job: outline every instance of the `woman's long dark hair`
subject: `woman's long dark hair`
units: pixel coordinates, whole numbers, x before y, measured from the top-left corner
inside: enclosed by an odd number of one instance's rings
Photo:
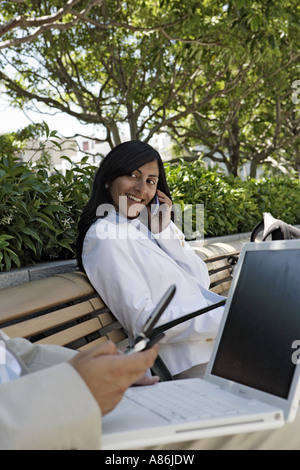
[[[113,204],[110,192],[105,188],[105,184],[110,183],[118,177],[129,174],[148,162],[157,161],[159,169],[159,176],[157,189],[161,190],[171,199],[170,191],[167,182],[163,162],[158,152],[148,144],[140,141],[127,141],[113,148],[101,162],[94,179],[91,195],[89,200],[83,210],[78,226],[79,232],[77,242],[77,261],[80,269],[84,270],[82,262],[82,249],[85,236],[89,228],[98,218],[96,214],[98,206],[105,203],[109,204]]]

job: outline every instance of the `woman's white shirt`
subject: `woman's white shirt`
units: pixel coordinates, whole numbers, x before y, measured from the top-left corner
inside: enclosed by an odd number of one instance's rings
[[[117,214],[115,210],[110,210],[108,216],[97,220],[89,229],[84,240],[82,258],[85,271],[92,284],[103,300],[119,320],[127,332],[131,340],[141,329],[154,308],[170,285],[175,284],[177,288],[175,296],[158,323],[162,324],[197,310],[209,304],[220,300],[220,296],[208,291],[209,285],[209,277],[206,265],[203,261],[185,241],[182,233],[172,221],[162,233],[154,235],[137,219],[130,220]],[[168,330],[160,345],[159,353],[173,375],[177,374],[198,364],[206,363],[209,359],[224,308],[219,308]]]

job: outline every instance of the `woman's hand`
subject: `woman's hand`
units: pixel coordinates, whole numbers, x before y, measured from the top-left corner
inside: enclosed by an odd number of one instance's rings
[[[158,212],[155,215],[151,213],[151,207],[148,206],[149,214],[149,227],[152,233],[158,233],[164,230],[169,225],[171,218],[172,201],[166,194],[159,190],[157,190],[157,196],[160,204]]]
[[[143,386],[148,385],[152,385],[156,383],[160,380],[158,376],[148,376],[146,373],[145,375],[133,383],[134,386],[138,386],[139,385]]]

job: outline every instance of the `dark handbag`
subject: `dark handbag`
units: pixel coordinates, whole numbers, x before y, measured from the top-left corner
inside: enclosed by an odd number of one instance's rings
[[[259,234],[263,231],[262,237],[262,241],[265,241],[270,235],[272,240],[279,240],[300,239],[300,229],[297,228],[279,219],[275,219],[270,213],[263,213],[263,219],[257,225],[253,230],[250,237],[250,242],[255,242]]]

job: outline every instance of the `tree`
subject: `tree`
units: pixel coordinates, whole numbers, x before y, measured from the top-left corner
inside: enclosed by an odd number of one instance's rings
[[[0,42],[0,50],[14,47],[27,42],[31,42],[46,31],[53,29],[64,30],[69,28],[81,21],[88,21],[88,13],[94,6],[102,4],[103,0],[91,0],[87,2],[83,9],[75,12],[74,7],[82,2],[79,0],[70,0],[62,4],[61,8],[57,8],[55,12],[40,16],[36,15],[34,8],[41,2],[32,2],[32,8],[29,9],[30,14],[34,13],[33,17],[25,13],[28,7],[28,0],[9,0],[4,7],[1,15],[3,23],[0,27],[0,36],[7,38]],[[19,14],[19,6],[26,8],[21,8],[21,14]],[[6,0],[0,0],[2,4]],[[20,38],[19,32],[23,33]]]
[[[200,106],[192,115],[172,127],[170,133],[176,137],[177,145],[185,149],[190,159],[198,158],[199,152],[195,152],[195,146],[200,146],[200,152],[210,157],[214,162],[225,164],[229,173],[237,175],[239,166],[246,161],[250,163],[250,175],[254,177],[258,166],[270,160],[291,161],[289,165],[295,165],[295,151],[299,145],[299,113],[292,99],[292,84],[299,75],[299,10],[297,2],[283,2],[279,5],[272,1],[259,2],[237,1],[230,3],[228,10],[227,31],[232,30],[237,40],[237,47],[229,61],[228,78],[235,75],[247,63],[238,85],[229,92],[213,100],[206,106]],[[210,63],[205,61],[205,55],[201,55],[202,65],[208,69],[207,82],[210,82]]]
[[[284,0],[279,4],[272,0],[255,1],[235,0],[227,4],[218,0],[197,1],[133,0],[127,3],[114,0],[54,2],[34,0],[4,3],[3,13],[6,23],[15,21],[16,29],[6,30],[3,41],[18,41],[21,35],[23,42],[11,42],[13,48],[0,54],[0,78],[14,104],[21,107],[43,105],[54,112],[65,112],[85,123],[97,124],[106,132],[101,138],[112,146],[122,141],[124,131],[132,139],[149,140],[156,133],[168,130],[180,146],[192,153],[195,145],[205,145],[212,159],[225,163],[230,173],[237,174],[238,167],[246,160],[251,162],[253,175],[257,167],[269,157],[282,158],[298,145],[298,122],[297,113],[290,100],[292,75],[298,73],[299,51],[299,8],[296,0]],[[44,23],[37,32],[32,21],[37,19]],[[16,23],[16,14],[27,19],[25,23]]]
[[[8,64],[13,68],[14,74],[0,71],[0,78],[5,85],[13,102],[21,106],[43,103],[51,109],[65,112],[86,123],[100,124],[106,131],[104,139],[114,146],[122,140],[121,132],[126,123],[131,139],[149,140],[154,134],[163,130],[189,115],[212,100],[229,92],[239,82],[239,73],[225,83],[228,67],[225,58],[230,56],[231,45],[217,22],[210,19],[219,14],[222,22],[227,20],[219,1],[208,2],[204,5],[192,0],[186,5],[179,0],[158,2],[137,0],[125,4],[115,1],[104,1],[91,9],[88,17],[83,17],[83,22],[71,24],[68,28],[50,28],[38,35],[34,40],[15,47],[12,54],[2,55],[2,68]],[[36,15],[42,18],[48,16],[54,2],[25,2],[24,12],[37,7]],[[203,51],[215,68],[215,75],[208,81],[200,59]],[[57,6],[65,2],[55,2]],[[218,51],[222,49],[221,57]]]
[[[291,68],[289,59],[286,64],[281,64],[273,72],[268,68],[264,74],[257,78],[256,68],[249,68],[243,81],[230,94],[212,101],[208,106],[200,107],[192,116],[173,127],[171,132],[177,139],[179,146],[183,146],[194,159],[198,158],[199,153],[203,153],[217,163],[225,165],[229,173],[237,176],[239,167],[242,163],[249,162],[250,166],[250,176],[255,177],[258,165],[275,160],[283,162],[291,159],[290,166],[296,165],[295,150],[298,146],[300,138],[299,116],[292,98],[292,75],[296,76],[298,58],[296,54],[291,59],[294,64]],[[194,152],[195,144],[202,144],[198,152]]]

